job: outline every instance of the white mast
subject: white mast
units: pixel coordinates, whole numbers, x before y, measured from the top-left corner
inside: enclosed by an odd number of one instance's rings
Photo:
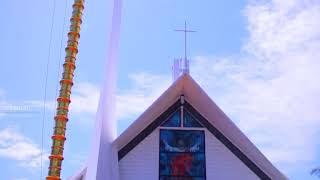
[[[117,54],[119,43],[120,30],[121,18],[121,14],[122,0],[113,0],[113,8],[112,25],[110,41],[106,62],[104,79],[104,83],[101,90],[95,125],[93,141],[93,146],[89,155],[86,172],[85,180],[118,180],[118,164],[117,151],[113,150],[112,143],[115,139],[117,134],[117,125],[115,117],[116,105],[115,93],[116,89],[116,76],[117,58]]]

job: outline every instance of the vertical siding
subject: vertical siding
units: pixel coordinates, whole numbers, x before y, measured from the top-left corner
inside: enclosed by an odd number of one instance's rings
[[[120,180],[158,180],[159,158],[159,129],[157,129],[153,132],[122,159],[119,161]],[[207,180],[215,180],[213,179],[222,180],[237,179],[254,180],[258,180],[259,178],[241,161],[217,139],[208,131],[206,129],[205,134],[206,142],[206,172]]]

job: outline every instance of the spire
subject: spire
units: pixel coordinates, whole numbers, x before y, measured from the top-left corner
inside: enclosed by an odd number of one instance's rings
[[[91,151],[89,155],[85,177],[85,180],[118,180],[118,162],[117,153],[111,143],[115,140],[117,133],[117,125],[115,115],[116,107],[116,99],[115,95],[116,87],[116,77],[117,57],[117,53],[119,45],[120,32],[122,0],[113,0],[113,4],[112,27],[110,36],[110,42],[107,53],[107,57],[105,67],[104,81],[101,89],[99,103],[95,122],[95,126]]]
[[[180,32],[184,32],[184,58],[176,59],[175,58],[173,64],[172,68],[173,80],[174,81],[179,78],[179,76],[186,73],[187,74],[189,74],[189,61],[187,57],[187,33],[190,32],[195,32],[197,31],[187,29],[187,24],[185,20],[185,24],[184,29],[180,29],[174,30]]]

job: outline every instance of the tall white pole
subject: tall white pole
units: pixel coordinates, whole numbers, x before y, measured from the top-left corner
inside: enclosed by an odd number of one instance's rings
[[[107,53],[107,57],[105,67],[104,80],[102,88],[100,94],[99,104],[97,112],[94,132],[93,143],[87,166],[86,176],[85,180],[118,180],[118,174],[117,170],[118,164],[117,152],[112,148],[112,143],[115,139],[117,134],[117,125],[115,117],[116,105],[116,98],[115,93],[116,89],[117,67],[117,57],[119,45],[121,17],[122,0],[114,0],[113,5],[112,26],[109,45]]]

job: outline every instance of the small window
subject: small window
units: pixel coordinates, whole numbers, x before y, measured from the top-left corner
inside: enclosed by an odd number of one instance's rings
[[[184,116],[183,123],[184,127],[203,127],[189,112],[185,110],[184,112]]]
[[[181,121],[181,115],[180,110],[178,110],[174,113],[172,113],[174,114],[170,116],[161,126],[166,127],[180,127]]]

